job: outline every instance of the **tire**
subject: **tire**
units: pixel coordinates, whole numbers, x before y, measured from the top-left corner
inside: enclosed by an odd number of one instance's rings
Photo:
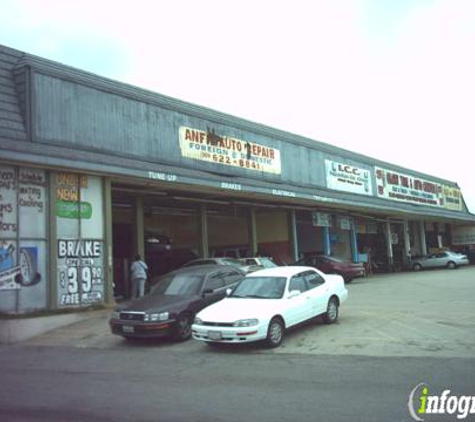
[[[338,318],[339,312],[339,306],[338,301],[336,297],[331,297],[328,303],[327,307],[327,311],[323,316],[323,321],[327,324],[332,324],[336,322]]]
[[[455,262],[451,261],[450,260],[447,264],[447,268],[449,269],[453,269],[457,268],[457,266]]]
[[[414,265],[413,263],[412,269],[415,271],[419,271],[423,268],[422,267],[419,263],[415,263]]]
[[[187,340],[191,337],[192,331],[191,327],[192,321],[192,316],[189,314],[180,314],[177,319],[173,335],[173,339],[178,342],[182,342]]]
[[[277,317],[274,317],[269,324],[267,335],[265,342],[268,348],[274,348],[278,347],[282,343],[284,335],[284,325],[281,319]]]

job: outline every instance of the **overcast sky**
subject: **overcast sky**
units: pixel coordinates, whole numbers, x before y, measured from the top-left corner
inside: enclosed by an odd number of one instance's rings
[[[135,0],[131,2],[106,0],[0,0],[0,43],[21,50],[167,95],[338,146],[406,167],[457,182],[461,188],[471,212],[475,211],[475,0],[315,0],[311,1],[245,0]]]

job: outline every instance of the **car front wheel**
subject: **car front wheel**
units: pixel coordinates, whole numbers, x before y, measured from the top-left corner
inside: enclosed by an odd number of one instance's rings
[[[284,326],[282,320],[279,318],[273,318],[269,324],[267,336],[266,341],[266,345],[270,348],[274,348],[279,346],[282,342],[284,335]]]
[[[323,315],[323,319],[326,324],[331,324],[336,322],[338,318],[339,310],[338,301],[335,297],[331,297],[329,301],[327,307],[327,312]]]
[[[175,329],[173,336],[174,340],[181,342],[188,340],[191,336],[191,323],[192,319],[191,315],[187,314],[181,314],[177,319]]]
[[[415,265],[414,263],[412,267],[414,271],[419,271],[423,268],[422,267],[420,264],[416,263]]]

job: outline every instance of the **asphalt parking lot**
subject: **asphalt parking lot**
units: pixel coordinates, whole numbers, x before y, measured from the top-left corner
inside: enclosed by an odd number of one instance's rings
[[[281,348],[268,350],[256,345],[245,345],[214,348],[193,340],[180,344],[165,340],[131,342],[110,334],[107,322],[108,311],[93,311],[88,319],[56,330],[25,342],[25,345],[110,348],[134,348],[138,347],[173,348],[174,352],[231,353],[276,353],[384,356],[475,357],[475,266],[452,270],[439,270],[378,275],[355,280],[347,286],[349,290],[349,300],[341,306],[339,323],[332,325],[325,325],[318,319],[288,333]]]

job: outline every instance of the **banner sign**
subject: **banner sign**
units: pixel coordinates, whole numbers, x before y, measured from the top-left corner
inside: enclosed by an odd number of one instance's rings
[[[340,163],[326,159],[325,162],[327,187],[331,189],[354,193],[368,195],[372,195],[372,191],[371,172],[368,170],[346,164]]]
[[[442,186],[442,191],[444,202],[445,208],[450,210],[459,211],[463,211],[463,204],[461,191],[459,188],[443,185]]]
[[[457,188],[433,182],[381,168],[375,167],[377,190],[377,195],[384,198],[397,201],[405,202],[444,208],[451,210],[463,211],[461,190]]]
[[[280,151],[274,148],[229,137],[216,134],[214,130],[209,129],[204,131],[182,126],[179,130],[179,136],[180,148],[182,156],[193,159],[257,171],[275,174],[281,174],[281,164]]]
[[[103,242],[99,240],[58,240],[58,298],[60,306],[72,306],[87,305],[102,301],[104,293],[103,264]]]
[[[314,212],[312,214],[313,226],[324,227],[330,227],[332,226],[331,221],[331,215],[326,213],[322,213]]]
[[[439,195],[438,184],[399,173],[375,167],[377,190],[377,195],[384,198],[399,201],[434,206],[442,206],[439,200]]]

